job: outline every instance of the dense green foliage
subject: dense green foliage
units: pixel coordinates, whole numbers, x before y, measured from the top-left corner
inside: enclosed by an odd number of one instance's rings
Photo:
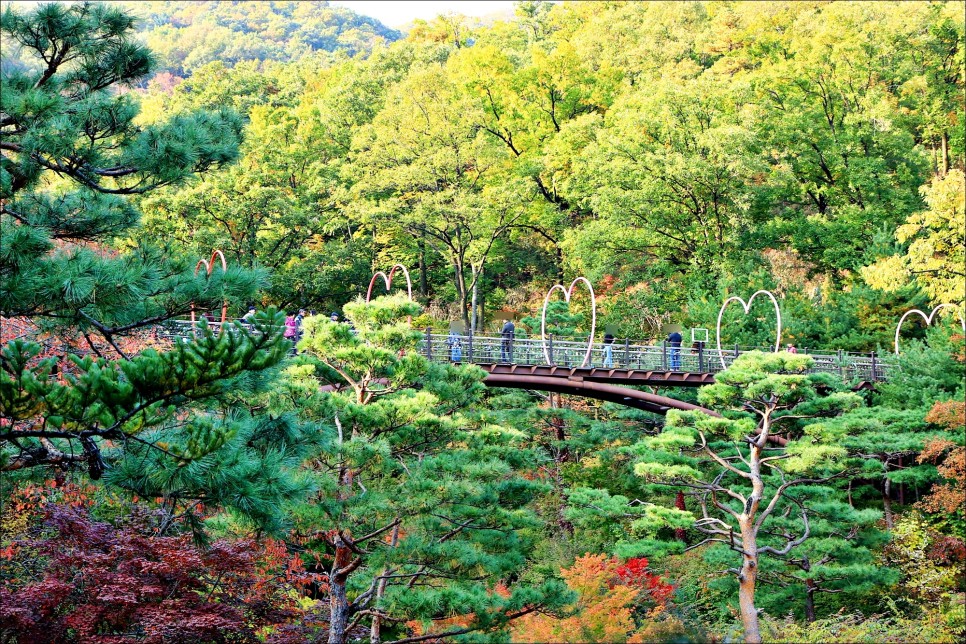
[[[247,98],[249,133],[238,178],[214,177],[192,193],[157,193],[146,206],[148,230],[177,240],[188,251],[213,242],[229,249],[246,265],[256,262],[276,269],[269,300],[279,305],[331,306],[347,299],[331,283],[364,285],[366,271],[340,250],[375,267],[398,260],[419,271],[418,290],[431,309],[470,323],[474,291],[482,327],[497,308],[536,312],[532,298],[563,273],[577,272],[607,283],[605,318],[621,334],[654,334],[654,327],[623,313],[630,302],[649,319],[711,328],[723,292],[771,288],[784,297],[789,337],[799,345],[869,350],[888,343],[896,315],[911,303],[962,301],[962,234],[963,21],[951,4],[740,4],[580,3],[563,7],[533,6],[526,26],[501,23],[473,30],[455,19],[438,20],[362,60],[327,63],[317,70],[259,76],[249,68],[213,69],[205,85],[180,85],[158,99],[175,109],[219,104],[209,85]],[[748,327],[739,330],[748,344],[768,341]],[[305,260],[322,267],[317,274],[305,274]],[[445,40],[455,29],[461,40]]]
[[[405,37],[369,19],[321,2],[87,3],[3,7],[0,102],[0,640],[26,642],[53,622],[59,639],[305,642],[547,639],[616,641],[959,641],[966,633],[966,498],[966,349],[955,307],[966,306],[966,67],[962,2],[525,2],[513,20],[483,26],[455,14],[415,23]],[[597,292],[597,331],[641,341],[662,339],[671,327],[713,329],[724,298],[769,288],[779,299],[785,341],[802,352],[745,353],[705,387],[654,391],[704,408],[662,415],[555,393],[485,388],[482,369],[430,362],[416,349],[426,326],[493,330],[513,315],[519,340],[539,334],[546,289],[582,273]],[[868,392],[813,368],[812,349],[886,353],[887,380]],[[722,344],[767,347],[775,343],[771,302],[759,298],[745,316],[737,305],[725,311]],[[589,298],[581,290],[547,307],[547,332],[576,339],[590,332]],[[399,263],[412,270],[414,302],[397,293],[362,302],[371,274]],[[930,327],[910,318],[902,329],[902,355],[891,357],[896,324],[906,310],[949,304]],[[284,315],[303,307],[325,312],[300,316],[294,343],[282,337]],[[221,249],[229,268],[195,263]],[[208,312],[190,332],[171,321]]]

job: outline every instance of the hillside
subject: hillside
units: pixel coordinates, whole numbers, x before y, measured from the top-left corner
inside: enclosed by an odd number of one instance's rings
[[[292,61],[317,51],[343,51],[351,56],[371,49],[379,39],[392,42],[401,38],[400,33],[367,16],[360,15],[346,8],[330,6],[328,2],[215,2],[166,1],[146,2],[117,2],[142,20],[139,30],[146,43],[160,59],[159,71],[185,77],[200,67],[212,61],[223,61],[228,67],[245,60]]]

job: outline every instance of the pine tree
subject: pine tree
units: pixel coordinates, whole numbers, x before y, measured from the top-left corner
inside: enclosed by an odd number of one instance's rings
[[[837,444],[818,440],[823,435],[809,433],[811,419],[834,417],[861,404],[861,399],[827,374],[805,374],[813,360],[806,355],[747,353],[740,356],[727,370],[716,375],[716,383],[699,390],[699,403],[722,410],[726,415],[718,419],[699,412],[669,412],[666,429],[661,435],[641,441],[644,460],[635,467],[639,474],[653,481],[689,489],[702,516],[693,526],[707,537],[701,544],[723,544],[740,555],[741,566],[730,569],[738,579],[739,604],[746,642],[761,642],[755,592],[762,554],[785,558],[812,535],[806,486],[827,481],[835,473],[836,461],[845,459],[846,450]],[[778,525],[792,518],[793,525]]]
[[[313,500],[296,510],[297,529],[309,547],[324,558],[330,585],[330,642],[343,643],[358,624],[369,625],[372,641],[381,641],[384,632],[407,620],[418,620],[425,628],[441,635],[500,630],[511,618],[556,605],[568,593],[556,582],[510,584],[508,592],[497,592],[497,585],[520,573],[532,546],[525,531],[538,525],[526,505],[543,486],[520,477],[514,471],[534,466],[534,453],[517,445],[512,431],[474,421],[473,408],[481,397],[483,372],[475,367],[434,364],[414,350],[420,336],[405,320],[421,311],[419,306],[400,295],[347,304],[344,313],[355,328],[320,317],[306,318],[301,348],[311,356],[305,366],[293,368],[292,396],[315,423],[321,440],[318,451],[310,456],[318,491]],[[466,617],[466,624],[446,626],[453,617]]]
[[[148,127],[137,126],[138,103],[126,89],[152,70],[152,55],[133,39],[134,20],[120,10],[102,3],[44,4],[27,14],[8,7],[0,18],[4,57],[16,54],[23,65],[4,59],[0,111],[0,321],[6,327],[27,320],[25,336],[7,340],[0,352],[0,468],[7,471],[39,466],[85,465],[92,478],[98,478],[131,446],[149,447],[180,469],[229,444],[234,430],[222,417],[205,413],[205,406],[238,386],[243,374],[270,368],[283,358],[285,347],[272,314],[261,314],[252,330],[237,326],[222,334],[199,333],[199,338],[171,345],[153,337],[151,329],[163,321],[198,308],[220,308],[223,301],[251,297],[263,278],[257,273],[232,270],[194,276],[192,259],[172,257],[145,242],[122,252],[111,245],[119,236],[137,239],[138,211],[129,199],[164,185],[179,185],[195,175],[225,165],[236,159],[241,130],[240,118],[229,112],[199,112],[174,116],[169,122]]]

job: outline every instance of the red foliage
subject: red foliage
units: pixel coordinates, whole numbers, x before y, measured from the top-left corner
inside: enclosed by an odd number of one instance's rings
[[[931,560],[935,561],[943,565],[956,565],[966,561],[966,544],[963,540],[953,536],[937,536],[931,544],[926,556]]]
[[[300,615],[291,588],[316,580],[303,574],[279,544],[270,542],[264,547],[250,540],[218,541],[205,551],[194,546],[188,537],[151,537],[132,527],[119,528],[89,519],[86,509],[50,504],[47,509],[47,535],[22,544],[26,551],[47,561],[40,580],[17,587],[6,583],[0,590],[0,640],[8,641],[13,634],[20,641],[64,642],[74,640],[107,644],[136,641],[151,642],[255,642],[258,629],[287,623]]]
[[[659,604],[664,604],[672,597],[674,590],[673,585],[667,583],[659,576],[652,574],[648,569],[648,561],[645,557],[627,559],[625,563],[617,568],[616,574],[621,584],[639,589],[645,593],[654,601]]]

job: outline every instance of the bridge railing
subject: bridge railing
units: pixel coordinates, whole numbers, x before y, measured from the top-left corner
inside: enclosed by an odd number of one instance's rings
[[[749,351],[772,351],[770,347],[731,346],[720,351],[706,344],[674,348],[665,343],[654,345],[632,343],[628,340],[617,339],[610,346],[611,360],[607,358],[607,345],[601,342],[594,342],[586,367],[698,373],[715,373],[732,364],[736,357]],[[572,368],[580,368],[587,353],[587,341],[573,338],[548,337],[546,345],[538,338],[515,338],[507,344],[501,336],[472,336],[458,335],[460,361],[481,364],[553,365]],[[811,372],[825,372],[837,375],[845,382],[884,380],[892,366],[891,361],[884,361],[877,354],[839,351],[829,352],[806,351],[815,362]],[[419,351],[434,361],[453,361],[453,340],[448,334],[439,334],[429,331],[424,334],[419,346]]]
[[[735,345],[721,350],[707,344],[685,345],[676,350],[664,342],[654,345],[635,343],[625,339],[617,339],[610,345],[612,360],[607,360],[606,344],[594,342],[586,367],[693,373],[716,373],[728,366],[742,353],[755,350],[768,352],[774,348]],[[458,334],[460,361],[481,364],[554,365],[571,368],[581,367],[587,351],[587,339],[549,336],[544,354],[544,344],[540,338],[516,337],[506,347],[501,336]],[[823,372],[837,375],[845,382],[871,382],[885,380],[894,366],[891,355],[885,361],[878,354],[837,351],[828,352],[799,349],[814,359],[813,372]],[[423,331],[418,351],[436,362],[452,362],[453,346],[450,334]],[[190,337],[194,331],[190,320],[169,320],[159,327],[159,335],[173,339]],[[223,325],[217,322],[206,323],[217,334]],[[235,322],[225,322],[226,331],[231,332]]]

